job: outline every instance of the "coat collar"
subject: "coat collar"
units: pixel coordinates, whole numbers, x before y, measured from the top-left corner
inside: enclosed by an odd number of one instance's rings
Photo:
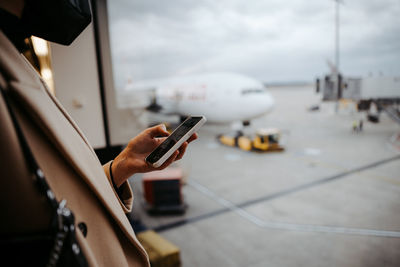
[[[122,230],[136,247],[144,253],[144,249],[137,240],[132,228],[115,195],[100,163],[94,152],[74,122],[61,106],[57,100],[45,89],[44,83],[34,69],[9,41],[0,30],[0,69],[5,78],[8,82],[10,92],[13,98],[23,106],[32,119],[42,130],[53,144],[88,185],[97,196],[100,201],[110,213]]]

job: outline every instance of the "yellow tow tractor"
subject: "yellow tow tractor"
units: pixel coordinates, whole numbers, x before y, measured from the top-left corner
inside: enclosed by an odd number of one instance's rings
[[[220,143],[225,145],[234,147],[238,147],[243,150],[248,151],[270,152],[275,151],[283,151],[284,149],[280,144],[281,133],[278,129],[274,128],[267,129],[261,129],[257,130],[254,136],[244,135],[241,131],[233,135],[220,135],[217,137]]]

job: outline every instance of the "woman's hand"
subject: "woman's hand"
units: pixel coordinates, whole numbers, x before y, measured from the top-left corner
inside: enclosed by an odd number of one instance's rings
[[[169,134],[164,125],[162,124],[146,129],[137,136],[130,140],[127,146],[114,160],[112,166],[112,173],[116,186],[118,187],[124,183],[129,177],[136,173],[141,173],[164,169],[173,162],[182,158],[189,143],[197,138],[197,133],[193,134],[187,141],[183,143],[179,149],[173,153],[170,157],[164,164],[157,168],[152,167],[152,166],[144,160],[158,145],[164,141]]]

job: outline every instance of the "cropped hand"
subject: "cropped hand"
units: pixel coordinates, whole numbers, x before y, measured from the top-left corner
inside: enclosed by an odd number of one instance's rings
[[[145,161],[145,159],[158,145],[164,141],[169,134],[164,125],[162,124],[147,129],[132,139],[130,141],[127,146],[114,160],[112,166],[112,172],[115,184],[118,187],[126,181],[131,176],[136,173],[141,173],[164,169],[173,162],[182,158],[189,143],[197,138],[197,133],[193,134],[187,141],[182,144],[180,148],[171,155],[164,164],[157,168],[155,168]]]

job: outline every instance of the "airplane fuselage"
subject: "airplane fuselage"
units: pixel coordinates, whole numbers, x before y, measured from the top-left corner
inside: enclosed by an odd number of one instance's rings
[[[162,108],[160,112],[166,114],[175,114],[183,116],[187,116],[193,114],[200,114],[206,116],[209,122],[218,123],[226,123],[238,121],[248,121],[252,119],[266,114],[272,110],[274,105],[274,100],[261,82],[242,75],[227,73],[217,73],[215,74],[206,74],[173,78],[166,80],[157,86],[155,94],[156,101]]]

